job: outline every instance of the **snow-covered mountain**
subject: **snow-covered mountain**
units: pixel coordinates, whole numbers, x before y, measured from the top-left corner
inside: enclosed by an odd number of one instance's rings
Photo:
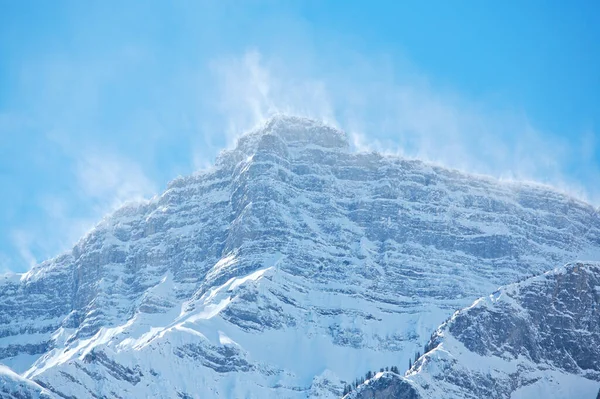
[[[240,139],[235,149],[222,152],[213,168],[170,183],[165,192],[146,203],[127,205],[105,219],[69,252],[41,264],[24,274],[0,277],[0,361],[38,385],[62,397],[90,398],[207,397],[293,398],[341,396],[344,384],[367,370],[389,365],[401,366],[428,341],[432,332],[451,314],[498,287],[576,259],[600,259],[600,215],[592,206],[540,185],[502,182],[486,177],[473,176],[418,161],[352,151],[343,132],[313,120],[279,115]]]
[[[380,373],[347,396],[353,399],[378,398],[416,398],[444,399],[479,398],[504,399],[553,398],[557,399],[582,398],[595,398],[600,392],[600,263],[573,263],[566,266],[499,289],[490,295],[477,300],[469,307],[457,312],[436,331],[428,345],[429,351],[421,357],[406,374],[405,378],[393,373]]]

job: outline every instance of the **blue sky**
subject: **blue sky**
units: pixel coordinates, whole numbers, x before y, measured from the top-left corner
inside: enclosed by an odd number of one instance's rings
[[[160,192],[171,179],[211,165],[219,149],[233,145],[236,136],[278,110],[325,119],[347,130],[357,150],[375,149],[428,160],[472,172],[489,174],[506,179],[529,179],[551,184],[598,205],[600,201],[600,9],[596,1],[426,1],[223,1],[127,2],[105,1],[0,1],[0,187],[0,270],[26,271],[32,265],[66,249],[110,211],[129,199],[148,198]]]

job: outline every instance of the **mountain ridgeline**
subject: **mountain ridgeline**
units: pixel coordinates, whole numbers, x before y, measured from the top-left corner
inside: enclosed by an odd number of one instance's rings
[[[239,139],[236,147],[222,152],[212,168],[171,182],[165,192],[144,203],[129,204],[104,219],[68,252],[40,264],[25,274],[0,276],[0,361],[11,369],[0,375],[0,385],[34,397],[89,398],[241,398],[340,398],[356,377],[385,365],[403,365],[426,345],[428,350],[407,373],[380,372],[348,394],[352,397],[395,398],[530,397],[563,398],[568,385],[594,397],[600,386],[598,362],[598,264],[572,262],[579,259],[600,260],[600,215],[591,205],[537,184],[504,182],[402,158],[352,151],[345,133],[314,120],[279,115]]]
[[[393,390],[407,392],[407,397],[439,399],[446,398],[592,398],[600,388],[600,262],[588,263],[576,262],[515,284],[508,285],[474,302],[472,306],[457,312],[434,333],[428,344],[429,349],[404,376],[381,374],[356,389],[355,399],[369,398],[405,397],[401,395],[386,396],[385,392]]]

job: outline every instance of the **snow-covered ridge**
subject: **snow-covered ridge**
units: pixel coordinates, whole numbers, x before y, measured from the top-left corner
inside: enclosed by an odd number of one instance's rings
[[[414,161],[348,151],[346,135],[317,121],[281,116],[241,138],[236,149],[224,152],[214,167],[197,175],[174,180],[164,193],[147,202],[128,206],[106,218],[68,253],[39,265],[26,275],[0,280],[0,360],[53,392],[83,398],[97,394],[109,397],[229,397],[292,398],[341,396],[344,384],[366,370],[399,363],[409,358],[452,313],[499,287],[575,259],[600,257],[600,217],[592,206],[538,186],[503,184]]]
[[[347,395],[346,399],[428,398],[432,399],[443,398],[547,398],[551,399],[594,398],[600,391],[600,263],[576,262],[501,288],[489,295],[478,299],[470,306],[458,311],[437,329],[428,344],[428,350],[404,376],[389,372],[378,373]]]
[[[471,306],[457,312],[436,331],[430,342],[431,351],[420,358],[407,374],[408,380],[417,386],[420,393],[424,398],[575,398],[594,397],[600,390],[600,263],[575,262],[548,272],[499,289],[490,295],[479,299]]]

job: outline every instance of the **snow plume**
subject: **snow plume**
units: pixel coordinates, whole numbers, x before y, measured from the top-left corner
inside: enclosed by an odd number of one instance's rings
[[[323,120],[347,131],[358,151],[378,151],[431,161],[441,165],[473,173],[490,175],[508,180],[536,181],[553,186],[576,197],[597,203],[600,199],[600,191],[588,183],[600,174],[600,167],[594,162],[596,135],[590,131],[577,140],[569,139],[538,129],[522,110],[491,103],[484,98],[470,98],[451,89],[437,87],[421,72],[407,62],[382,57],[375,60],[366,60],[356,55],[343,55],[335,60],[305,56],[309,61],[299,63],[295,57],[270,56],[253,48],[238,56],[219,57],[210,63],[215,78],[217,110],[222,117],[229,147],[243,131],[256,126],[275,113],[289,113]]]
[[[116,209],[128,201],[142,200],[151,196],[157,192],[157,187],[144,173],[138,164],[110,153],[105,154],[93,153],[78,158],[76,162],[76,174],[79,188],[84,196],[91,199],[105,212]]]
[[[289,69],[280,59],[266,58],[257,50],[249,50],[240,57],[230,56],[217,59],[211,63],[211,69],[216,78],[217,86],[217,110],[224,116],[229,144],[233,144],[234,139],[248,129],[262,123],[271,116],[278,113],[283,113],[320,119],[330,123],[335,124],[329,91],[324,81],[304,75],[300,76],[296,75],[297,71]]]

